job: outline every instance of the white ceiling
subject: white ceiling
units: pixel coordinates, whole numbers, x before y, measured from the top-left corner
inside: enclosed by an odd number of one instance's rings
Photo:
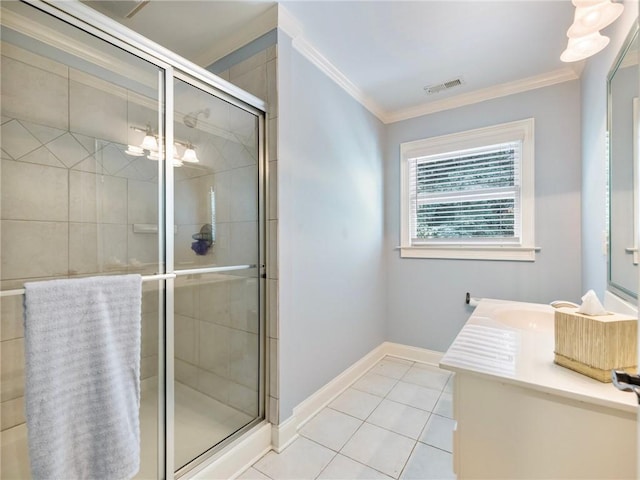
[[[560,63],[559,55],[566,46],[566,31],[573,19],[574,8],[570,0],[514,0],[492,1],[479,0],[365,1],[299,1],[280,2],[298,22],[305,40],[348,79],[380,111],[391,114],[496,86],[570,72],[575,78],[579,66]],[[90,5],[162,45],[195,62],[205,66],[228,53],[224,48],[250,38],[253,30],[265,29],[265,20],[275,1],[228,1],[152,0],[130,19],[123,17],[138,2],[90,1]],[[464,80],[462,86],[430,96],[425,95],[424,86],[443,82],[459,76]]]

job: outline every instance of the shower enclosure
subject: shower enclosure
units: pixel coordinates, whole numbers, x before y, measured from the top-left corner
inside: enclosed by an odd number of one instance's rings
[[[2,406],[1,479],[29,478],[24,405],[22,297],[24,282],[83,276],[140,273],[143,277],[141,368],[141,468],[137,478],[174,478],[197,466],[264,418],[264,190],[264,102],[112,23],[82,5],[68,4],[61,7],[35,1],[2,3],[1,166],[1,204],[0,251],[2,371],[0,389]]]

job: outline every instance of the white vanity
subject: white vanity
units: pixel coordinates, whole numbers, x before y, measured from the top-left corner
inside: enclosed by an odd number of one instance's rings
[[[476,478],[537,478],[561,479],[578,478],[636,478],[637,437],[636,432],[637,399],[635,394],[620,392],[609,383],[605,384],[554,364],[554,309],[546,305],[485,299],[481,301],[441,361],[441,368],[455,372],[454,395],[454,417],[457,422],[453,449],[454,469],[459,479]]]

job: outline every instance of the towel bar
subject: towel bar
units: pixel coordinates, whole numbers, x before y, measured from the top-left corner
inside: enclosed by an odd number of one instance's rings
[[[144,282],[148,281],[161,280],[171,279],[176,278],[176,274],[172,273],[170,274],[162,274],[150,275],[142,276],[142,281]],[[25,293],[25,289],[24,288],[18,289],[2,291],[0,293],[0,297],[6,297],[18,295],[22,295]]]

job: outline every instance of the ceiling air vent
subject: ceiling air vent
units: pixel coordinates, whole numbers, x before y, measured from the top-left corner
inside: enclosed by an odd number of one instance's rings
[[[457,87],[464,83],[461,77],[457,77],[459,78],[452,79],[442,83],[426,86],[424,88],[425,93],[428,95],[436,94],[442,91]]]

